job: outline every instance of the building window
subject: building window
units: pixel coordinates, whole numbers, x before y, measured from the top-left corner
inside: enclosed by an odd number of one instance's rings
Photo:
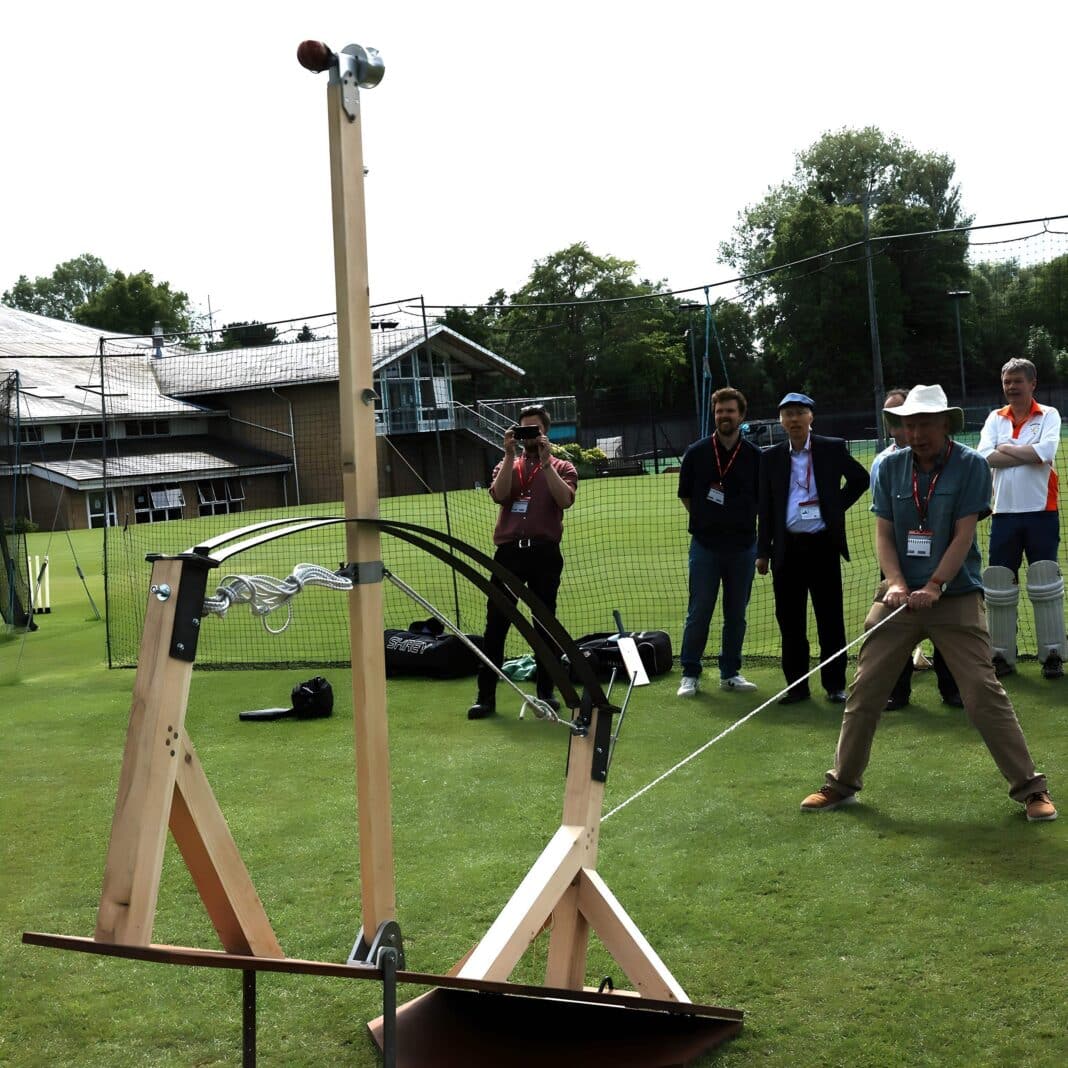
[[[114,491],[89,491],[86,496],[89,525],[92,528],[117,525],[117,511]]]
[[[41,426],[29,425],[21,425],[19,428],[19,441],[22,443],[39,443],[43,441],[43,429]]]
[[[169,420],[163,419],[139,419],[125,421],[125,437],[151,437],[166,436],[170,434]]]
[[[94,439],[99,439],[103,437],[103,424],[99,422],[82,422],[78,423],[61,423],[61,440],[68,441]]]
[[[157,522],[182,518],[185,503],[181,488],[176,484],[156,484],[134,488],[134,511],[136,523]]]
[[[199,500],[199,514],[203,516],[233,513],[242,511],[244,496],[242,482],[237,479],[215,479],[196,483]]]

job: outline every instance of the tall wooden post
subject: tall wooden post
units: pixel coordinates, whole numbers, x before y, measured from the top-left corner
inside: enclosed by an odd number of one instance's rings
[[[340,445],[345,511],[347,518],[378,518],[379,512],[362,150],[359,94],[354,81],[357,55],[344,50],[331,70],[328,103],[337,310],[340,410]],[[360,853],[363,932],[368,942],[383,923],[394,919],[395,899],[386,703],[381,569],[380,534],[370,526],[347,523],[347,560],[357,565],[357,580],[350,595],[350,617],[355,756]]]

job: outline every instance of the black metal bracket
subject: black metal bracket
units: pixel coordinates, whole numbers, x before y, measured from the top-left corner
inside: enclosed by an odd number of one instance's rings
[[[145,557],[150,563],[160,559],[178,559],[182,564],[169,652],[172,658],[191,663],[195,662],[207,583],[208,571],[218,566],[217,562],[209,557],[193,553],[172,557],[166,557],[159,554],[150,554]],[[167,600],[172,594],[168,585],[153,586],[151,591],[159,600]]]
[[[611,754],[612,726],[612,716],[620,710],[612,706],[601,706],[599,710],[594,738],[594,750],[591,765],[591,778],[598,782],[606,782]]]
[[[387,947],[396,951],[398,970],[405,970],[406,965],[402,934],[398,923],[392,919],[380,924],[370,943],[366,941],[362,926],[346,962],[350,965],[377,968],[380,950]]]
[[[384,578],[385,570],[383,562],[379,560],[366,562],[342,564],[336,572],[338,576],[347,578],[355,585],[367,585],[381,582]]]

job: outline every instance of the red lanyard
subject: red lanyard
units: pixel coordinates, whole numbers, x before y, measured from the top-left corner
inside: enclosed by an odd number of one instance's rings
[[[912,471],[912,494],[919,518],[919,525],[921,530],[927,530],[927,516],[931,498],[942,472],[948,464],[953,448],[954,441],[950,438],[943,463],[939,464],[929,483],[925,499],[923,505],[920,504],[918,485],[918,478],[914,461]]]
[[[528,479],[524,480],[525,458],[519,460],[515,470],[518,478],[519,484],[520,496],[523,497],[528,495],[527,491],[540,469],[540,465],[535,466]]]
[[[729,457],[726,469],[723,468],[720,460],[718,436],[713,442],[715,459],[719,477],[719,482],[722,487],[726,477],[734,463],[740,450],[741,442],[740,436],[735,446]]]

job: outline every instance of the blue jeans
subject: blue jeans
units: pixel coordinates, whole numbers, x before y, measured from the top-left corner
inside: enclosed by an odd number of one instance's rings
[[[683,676],[698,677],[702,672],[701,660],[708,638],[709,630],[721,583],[723,588],[723,621],[721,650],[718,660],[721,679],[731,678],[739,673],[742,659],[742,649],[746,628],[746,611],[749,601],[755,568],[756,544],[744,550],[720,551],[706,548],[692,537],[689,558],[689,601],[680,655]]]

